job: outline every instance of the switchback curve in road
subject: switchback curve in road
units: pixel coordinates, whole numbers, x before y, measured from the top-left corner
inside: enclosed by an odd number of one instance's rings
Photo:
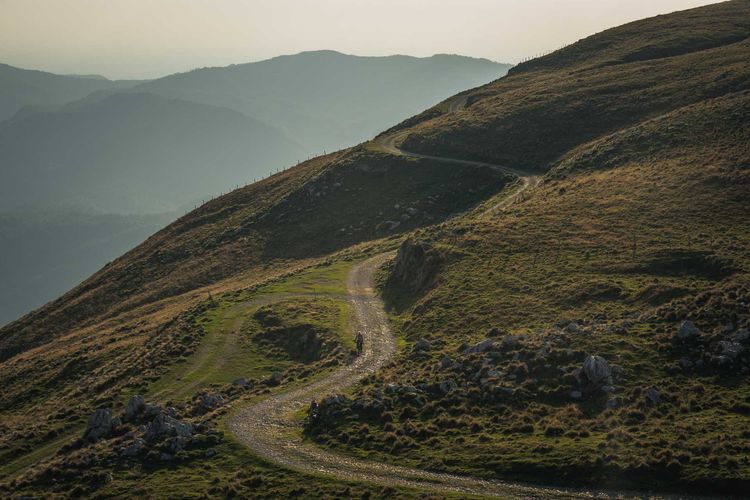
[[[527,191],[539,185],[541,181],[541,176],[531,174],[526,171],[511,167],[479,161],[454,158],[416,153],[402,149],[400,145],[411,132],[407,129],[383,134],[375,138],[373,142],[383,151],[395,155],[417,158],[475,167],[484,167],[497,171],[514,175],[519,179],[520,184],[513,194],[504,196],[498,201],[480,213],[480,217],[485,216],[506,208],[514,203]],[[445,101],[450,113],[456,112],[465,107],[467,102],[467,96],[458,95]]]
[[[393,252],[378,255],[357,265],[350,271],[347,281],[349,300],[352,305],[352,332],[359,331],[365,337],[364,351],[353,363],[307,385],[278,394],[272,395],[262,401],[243,408],[228,420],[228,429],[242,442],[260,457],[278,465],[304,473],[328,476],[340,480],[362,482],[384,486],[404,487],[437,492],[487,496],[535,498],[569,498],[596,497],[593,493],[585,491],[542,487],[518,483],[486,480],[381,463],[330,452],[302,440],[299,434],[300,424],[296,417],[300,411],[307,407],[312,399],[319,399],[325,395],[343,392],[387,363],[395,353],[396,344],[382,303],[373,291],[373,274],[384,262],[393,256]]]
[[[445,493],[500,497],[527,498],[595,498],[609,495],[581,489],[564,489],[520,483],[481,479],[444,473],[433,472],[361,459],[328,451],[303,440],[299,434],[300,424],[296,416],[315,399],[345,391],[386,364],[396,352],[396,344],[382,303],[373,291],[373,274],[384,262],[393,256],[392,252],[375,256],[353,267],[347,278],[347,290],[352,309],[352,333],[361,331],[365,340],[363,353],[353,363],[307,385],[270,396],[264,400],[241,409],[228,420],[228,429],[243,443],[262,458],[278,465],[304,473],[328,476],[335,479]],[[382,150],[394,154],[493,169],[518,176],[522,183],[516,192],[504,197],[480,215],[485,215],[508,206],[523,192],[537,185],[541,178],[519,170],[482,162],[418,154],[402,150],[397,145],[408,132],[399,132],[376,137],[375,142]],[[458,96],[447,102],[450,113],[465,106],[466,98]]]

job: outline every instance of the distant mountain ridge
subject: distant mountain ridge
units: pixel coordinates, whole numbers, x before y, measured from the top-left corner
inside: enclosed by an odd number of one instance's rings
[[[502,77],[512,66],[463,56],[443,54],[422,58],[401,55],[372,57],[355,56],[327,50],[279,56],[262,61],[215,68],[203,68],[176,74],[138,85],[135,89],[238,110],[283,130],[314,153],[350,146],[371,137],[397,120],[405,119],[422,109],[459,91],[477,86]]]
[[[270,170],[286,166],[303,157],[303,149],[278,131],[241,113],[223,108],[144,93],[117,93],[81,104],[75,103],[56,110],[35,113],[0,124],[0,156],[9,167],[0,171],[0,211],[10,211],[25,207],[53,208],[62,206],[89,207],[104,213],[137,214],[172,212],[189,202],[263,176]]]
[[[100,75],[58,75],[0,65],[0,215],[16,221],[28,213],[30,230],[9,232],[0,259],[15,259],[18,252],[30,257],[19,262],[19,272],[0,274],[6,281],[5,308],[0,313],[0,324],[42,304],[149,234],[165,221],[209,197],[260,178],[320,152],[354,144],[456,91],[495,79],[505,73],[509,66],[455,55],[437,55],[426,59],[406,56],[360,57],[322,50],[227,67],[206,68],[164,77],[154,86],[142,81],[111,81]],[[61,226],[80,237],[80,242],[60,238],[56,261],[37,247],[47,242],[40,234],[56,234]],[[84,265],[74,260],[82,240],[90,240]],[[36,213],[61,210],[61,217],[39,217]],[[54,270],[62,267],[76,272],[61,273]],[[76,218],[70,211],[88,216]],[[154,215],[143,224],[145,214]],[[126,215],[121,220],[111,214]],[[112,221],[112,226],[96,221]]]
[[[58,106],[74,100],[80,99],[94,91],[108,89],[122,89],[134,86],[142,82],[142,80],[125,80],[113,81],[99,75],[60,75],[37,70],[27,70],[0,63],[0,121],[8,119],[26,106]]]

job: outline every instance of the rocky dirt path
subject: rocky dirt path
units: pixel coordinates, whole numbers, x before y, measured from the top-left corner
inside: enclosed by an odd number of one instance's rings
[[[371,373],[375,372],[389,361],[396,351],[396,345],[382,303],[373,291],[373,274],[394,253],[385,253],[354,266],[347,279],[348,296],[354,310],[351,325],[352,336],[361,331],[365,340],[363,353],[353,363],[307,385],[271,396],[260,402],[244,408],[229,419],[228,426],[231,432],[259,456],[273,463],[304,473],[328,476],[340,480],[362,482],[383,486],[413,488],[422,491],[491,497],[529,498],[611,498],[608,493],[578,489],[564,489],[438,473],[366,460],[327,451],[301,438],[301,423],[297,415],[308,407],[312,399],[319,400],[327,395],[345,392]],[[409,131],[398,131],[380,136],[373,141],[381,150],[393,154],[479,167],[487,167],[519,177],[519,187],[512,193],[502,196],[487,208],[481,210],[477,216],[483,217],[512,204],[540,182],[541,178],[520,170],[488,163],[418,154],[402,150],[399,146]],[[449,112],[456,112],[466,106],[466,97],[457,96],[446,102]],[[630,496],[619,492],[618,499]]]
[[[302,440],[299,431],[301,425],[296,415],[309,406],[311,400],[346,391],[368,375],[376,371],[391,359],[397,349],[382,303],[373,290],[373,274],[393,253],[379,255],[355,266],[348,275],[347,286],[353,312],[351,333],[362,332],[365,339],[364,353],[352,363],[308,385],[275,395],[241,410],[229,420],[228,427],[239,439],[261,457],[273,463],[305,473],[325,475],[341,480],[366,482],[377,485],[407,487],[444,493],[473,494],[487,496],[538,498],[555,498],[596,496],[581,490],[567,490],[479,479],[439,473],[369,461],[330,452]]]
[[[489,168],[501,172],[511,174],[519,178],[519,185],[512,194],[503,196],[493,204],[481,211],[478,215],[482,217],[504,209],[511,205],[523,197],[527,191],[539,185],[541,181],[541,176],[531,174],[525,171],[510,167],[477,161],[421,154],[403,150],[400,145],[410,133],[409,129],[384,134],[375,138],[373,142],[382,150],[391,154],[457,164],[468,166]],[[458,95],[444,102],[450,113],[457,112],[464,108],[467,103],[467,96]]]

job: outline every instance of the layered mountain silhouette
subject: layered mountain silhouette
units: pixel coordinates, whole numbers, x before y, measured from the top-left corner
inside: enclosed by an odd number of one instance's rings
[[[42,71],[22,69],[0,63],[0,121],[7,119],[28,107],[33,108],[43,108],[54,107],[83,98],[95,91],[121,89],[134,86],[143,82],[135,80],[125,80],[113,81],[97,75],[59,75]]]
[[[136,90],[157,93],[161,95],[221,106],[240,111],[279,128],[314,153],[346,147],[368,139],[394,122],[408,117],[460,90],[477,86],[502,77],[511,66],[485,60],[446,54],[423,58],[404,56],[362,57],[331,51],[312,51],[251,63],[218,68],[206,68],[173,75],[139,85]]]
[[[304,156],[303,149],[279,131],[241,113],[223,108],[144,93],[117,93],[67,105],[56,111],[35,113],[0,123],[0,155],[7,166],[0,174],[0,210],[11,210],[26,206],[49,209],[61,206],[83,207],[106,213],[134,214],[171,212],[201,198],[239,184],[246,184],[280,167],[288,166]]]
[[[170,76],[152,82],[112,81],[96,76],[63,76],[0,65],[0,211],[15,220],[26,212],[36,230],[49,223],[49,233],[57,233],[59,223],[83,238],[92,238],[89,257],[78,263],[72,248],[62,248],[57,262],[25,261],[41,279],[27,280],[5,276],[9,285],[0,295],[6,308],[0,314],[0,324],[13,319],[79,281],[126,248],[140,242],[147,227],[153,233],[160,226],[147,224],[140,215],[159,215],[144,220],[165,221],[214,196],[294,164],[324,150],[352,145],[365,139],[393,123],[452,93],[501,77],[510,66],[479,59],[448,55],[419,58],[402,56],[382,57],[356,57],[325,50],[275,58],[271,60],[219,68],[208,68]],[[6,243],[23,254],[43,257],[35,248],[39,240],[22,231]],[[113,215],[136,216],[131,223],[140,231],[125,231],[118,221],[108,235],[106,222]],[[42,270],[51,266],[78,270],[47,276]],[[116,234],[116,246],[96,244]],[[38,217],[38,212],[60,211],[59,217]],[[70,214],[87,214],[79,227],[75,227],[78,217]],[[102,214],[101,223],[90,223]]]

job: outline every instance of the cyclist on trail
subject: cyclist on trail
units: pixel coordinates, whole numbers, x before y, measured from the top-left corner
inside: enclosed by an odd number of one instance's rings
[[[356,346],[358,355],[361,355],[363,351],[364,344],[364,340],[363,336],[361,332],[358,332],[356,339]]]

